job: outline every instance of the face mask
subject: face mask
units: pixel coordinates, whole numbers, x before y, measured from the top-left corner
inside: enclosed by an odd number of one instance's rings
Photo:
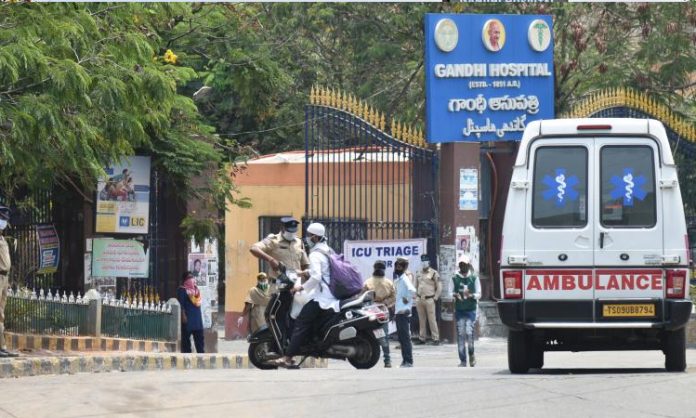
[[[424,261],[423,260],[422,265],[423,270],[427,270],[429,267],[429,263],[428,261]]]
[[[6,220],[0,220],[0,230],[4,230],[7,227],[8,223]]]
[[[293,241],[296,237],[296,233],[293,233],[285,231],[282,234],[283,238],[288,241]]]
[[[257,285],[257,286],[260,290],[265,291],[267,288],[268,290],[268,282],[259,282]]]
[[[307,237],[303,240],[305,241],[305,245],[310,249],[314,247],[316,243],[308,237]]]

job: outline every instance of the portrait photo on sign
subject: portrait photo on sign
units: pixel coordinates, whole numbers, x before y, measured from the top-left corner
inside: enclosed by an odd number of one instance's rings
[[[462,237],[457,237],[457,248],[455,248],[459,251],[462,251],[466,253],[470,252],[470,237],[468,236],[460,236]]]
[[[188,269],[193,275],[195,277],[197,286],[208,286],[208,261],[204,254],[189,254],[188,263]]]
[[[500,51],[504,46],[506,39],[506,35],[505,28],[501,21],[497,19],[489,19],[484,25],[482,33],[483,42],[487,50],[494,52]]]

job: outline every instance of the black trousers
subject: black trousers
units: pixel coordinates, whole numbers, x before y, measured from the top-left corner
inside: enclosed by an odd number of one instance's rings
[[[182,353],[191,353],[191,336],[193,336],[196,352],[197,353],[204,353],[204,330],[187,331],[185,324],[182,328],[182,336],[181,349]]]
[[[318,302],[314,301],[310,301],[305,305],[295,321],[289,346],[286,355],[290,356],[294,356],[298,354],[302,345],[305,344],[308,339],[312,335],[313,331],[320,329],[325,324],[336,314],[332,309],[325,310],[321,308]]]

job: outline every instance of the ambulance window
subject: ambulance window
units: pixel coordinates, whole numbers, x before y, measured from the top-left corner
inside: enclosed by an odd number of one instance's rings
[[[536,150],[534,164],[533,200],[532,205],[532,222],[535,227],[544,228],[581,227],[587,225],[587,151],[585,147],[574,146],[572,147],[541,147]]]
[[[656,205],[653,149],[647,146],[608,146],[601,148],[601,221],[603,226],[616,227],[653,227],[656,223]]]

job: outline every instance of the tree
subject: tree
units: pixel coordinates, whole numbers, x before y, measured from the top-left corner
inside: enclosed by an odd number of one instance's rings
[[[265,4],[208,5],[189,22],[182,21],[171,33],[182,48],[198,56],[191,64],[200,74],[205,74],[204,83],[214,89],[208,101],[199,108],[224,138],[232,138],[263,153],[303,148],[303,107],[308,101],[308,91],[315,84],[341,89],[367,99],[379,109],[404,122],[423,126],[424,121],[423,14],[429,12],[483,13],[529,13],[550,14],[554,17],[556,104],[557,114],[567,111],[575,102],[596,89],[623,86],[646,90],[690,116],[694,110],[690,105],[692,74],[694,70],[694,8],[692,4],[637,5],[633,4],[369,4]]]
[[[2,166],[0,189],[10,202],[22,192],[60,187],[83,193],[93,190],[97,178],[109,163],[137,152],[152,155],[154,166],[168,176],[183,195],[197,192],[190,187],[190,178],[207,168],[209,163],[218,164],[225,158],[212,134],[213,128],[204,122],[191,98],[178,93],[178,89],[198,76],[193,69],[178,64],[176,53],[164,49],[157,28],[183,14],[190,13],[190,6],[175,4],[20,4],[0,3],[0,159]],[[232,195],[232,186],[227,175],[219,172],[203,189]]]

